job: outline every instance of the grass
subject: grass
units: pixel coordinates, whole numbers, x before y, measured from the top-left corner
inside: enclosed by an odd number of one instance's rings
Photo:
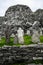
[[[2,38],[1,42],[0,40],[0,46],[7,45],[13,46],[12,45],[20,46],[22,44],[17,43],[15,44],[13,43],[14,39],[12,36],[10,39],[10,43],[6,44],[6,42],[5,38]],[[29,36],[25,35],[24,38],[24,45],[28,45],[32,43],[31,38],[31,36]]]
[[[6,42],[5,38],[2,38],[0,41],[0,46],[2,46],[6,44]]]
[[[32,44],[31,36],[25,35],[24,38],[24,44],[27,45]]]
[[[14,39],[13,37],[10,37],[10,43],[6,44],[6,42],[5,38],[2,38],[0,42],[0,46],[7,45],[13,46],[12,45],[20,46],[22,44],[17,43],[15,44],[13,43]],[[31,38],[31,36],[25,35],[24,38],[24,45],[26,45],[33,44]],[[40,36],[40,42],[43,43],[43,36]]]
[[[43,43],[43,36],[40,36],[40,42]]]

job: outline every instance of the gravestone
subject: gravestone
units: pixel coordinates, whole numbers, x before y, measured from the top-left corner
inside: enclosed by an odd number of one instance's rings
[[[17,33],[13,33],[10,37],[13,37],[14,39],[13,43],[15,44],[18,43]]]
[[[32,42],[35,43],[40,43],[40,26],[39,28],[40,24],[39,21],[34,21],[33,25],[32,26]]]
[[[1,39],[1,34],[0,36],[0,41]]]
[[[42,34],[43,36],[43,28],[41,28]]]
[[[2,37],[1,36],[2,32],[0,30],[0,41]]]
[[[14,33],[13,35],[12,33],[10,37],[15,37]]]
[[[0,25],[0,41],[2,37],[2,25]]]
[[[25,34],[30,35],[30,30],[27,30],[27,33]]]
[[[18,42],[18,38],[16,33],[14,39],[14,44],[17,44]]]
[[[20,28],[17,30],[18,39],[18,43],[19,43],[23,44],[24,42],[23,36],[24,34],[24,30],[23,32],[22,28],[18,27]]]
[[[40,36],[42,36],[43,34],[42,33],[42,29],[40,29]]]
[[[32,41],[34,43],[39,43],[40,41],[40,35],[37,30],[33,30]]]

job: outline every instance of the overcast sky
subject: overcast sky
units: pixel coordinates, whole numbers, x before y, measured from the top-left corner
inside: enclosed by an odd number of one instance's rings
[[[36,11],[35,10],[40,8],[43,9],[43,0],[0,0],[0,16],[4,16],[5,12],[8,8],[9,7],[13,5],[20,4],[28,5],[31,9],[32,11]]]

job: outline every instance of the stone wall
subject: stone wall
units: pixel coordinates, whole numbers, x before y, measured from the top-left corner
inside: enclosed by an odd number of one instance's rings
[[[0,47],[0,65],[4,65],[11,64],[9,65],[16,63],[21,63],[19,62],[24,63],[26,63],[24,62],[29,63],[33,61],[33,60],[38,59],[43,60],[43,45],[37,45],[33,46],[22,46],[18,47],[14,46],[6,46]],[[35,59],[35,57],[36,57],[36,58]]]

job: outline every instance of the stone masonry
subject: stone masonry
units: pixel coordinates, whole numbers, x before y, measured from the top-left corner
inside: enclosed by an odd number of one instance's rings
[[[21,47],[13,46],[6,46],[0,47],[0,65],[6,65],[10,64],[10,65],[15,63],[19,63],[22,62],[20,63],[25,62],[23,63],[27,62],[27,63],[31,62],[36,59],[38,59],[43,60],[43,45],[36,45],[34,46],[19,46]]]

